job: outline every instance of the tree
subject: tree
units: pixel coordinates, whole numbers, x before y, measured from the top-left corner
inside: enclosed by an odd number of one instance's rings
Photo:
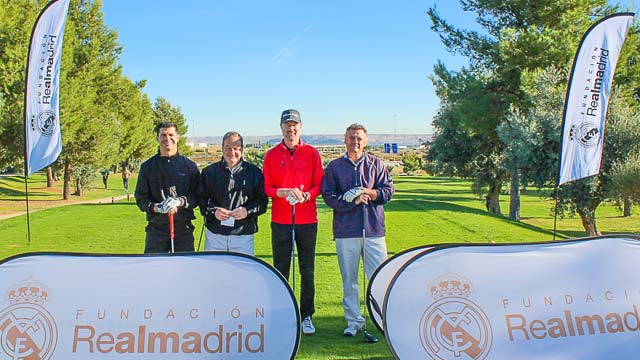
[[[2,135],[0,139],[0,168],[9,168],[22,169],[24,162],[24,107],[25,73],[27,55],[32,27],[44,1],[18,1],[0,0],[0,95],[3,99],[4,103],[2,114],[0,118],[0,131]]]
[[[540,188],[554,187],[558,168],[558,156],[560,145],[560,129],[567,79],[566,74],[553,66],[546,69],[525,72],[523,79],[523,88],[531,105],[526,113],[516,108],[512,107],[505,121],[498,126],[498,134],[505,147],[503,152],[505,168],[509,169],[511,176],[510,220],[519,220],[519,199],[520,185],[532,184]]]
[[[61,83],[61,93],[67,94],[61,100],[61,126],[63,143],[64,179],[63,199],[68,199],[71,193],[70,189],[72,177],[72,164],[92,166],[97,168],[108,167],[117,160],[119,146],[118,131],[121,127],[121,120],[113,109],[108,107],[109,98],[120,95],[114,87],[121,75],[121,69],[117,62],[122,47],[117,43],[117,34],[104,25],[101,2],[98,0],[93,2],[85,1],[71,2],[65,32],[65,42],[62,57],[62,66],[66,71]],[[76,193],[83,193],[76,185]]]
[[[485,199],[485,206],[490,213],[501,214],[499,199],[500,190],[505,179],[505,171],[500,168],[500,157],[502,144],[497,136],[496,128],[508,110],[511,96],[502,96],[506,84],[503,80],[485,76],[476,69],[469,70],[465,69],[459,72],[449,72],[440,61],[434,70],[434,74],[431,78],[441,102],[441,108],[432,125],[436,130],[436,137],[429,151],[428,159],[446,163],[449,170],[456,170],[455,175],[469,177],[474,181],[473,191],[479,194],[485,193],[485,187],[489,187]]]
[[[460,0],[463,10],[477,13],[477,23],[483,27],[483,33],[456,28],[440,17],[435,7],[430,8],[428,13],[432,23],[432,29],[438,33],[444,45],[450,52],[469,57],[471,70],[462,70],[476,77],[479,85],[475,87],[483,91],[474,92],[472,87],[459,87],[465,90],[466,96],[453,101],[447,91],[440,91],[439,98],[443,99],[442,94],[447,94],[448,99],[447,108],[454,111],[452,116],[458,116],[464,118],[457,123],[464,126],[460,129],[472,136],[480,135],[473,158],[476,166],[482,165],[487,167],[474,172],[475,190],[481,189],[480,181],[489,182],[489,194],[487,198],[487,208],[499,213],[498,195],[503,173],[512,173],[510,178],[518,184],[512,184],[512,189],[519,187],[519,173],[513,162],[508,164],[501,161],[504,145],[496,132],[497,125],[508,120],[509,108],[516,108],[524,114],[528,111],[529,102],[522,88],[523,72],[544,68],[553,64],[566,65],[571,57],[573,49],[578,40],[574,35],[590,25],[592,15],[602,13],[606,4],[605,0],[570,0],[559,2],[552,0],[543,0],[534,2],[513,0]],[[451,79],[454,74],[443,77],[442,65],[437,64],[434,73],[447,87],[452,84],[445,79]],[[511,208],[517,210],[518,192],[512,191]],[[487,105],[474,108],[474,102]],[[452,128],[440,134],[453,134]],[[461,111],[455,111],[457,102],[460,106]],[[507,154],[510,159],[516,159],[514,154]],[[468,79],[467,84],[472,86],[473,82]],[[507,146],[507,150],[516,148]],[[512,212],[512,217],[518,212]]]
[[[417,171],[423,169],[423,159],[417,154],[413,152],[405,152],[402,156],[402,160],[403,168],[405,173],[412,174]]]
[[[640,152],[629,156],[626,162],[620,161],[615,161],[612,166],[611,173],[612,186],[615,194],[623,206],[623,216],[627,217],[632,214],[632,205],[640,202]]]

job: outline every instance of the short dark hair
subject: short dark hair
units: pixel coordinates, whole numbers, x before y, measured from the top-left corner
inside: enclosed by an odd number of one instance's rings
[[[228,131],[230,132],[225,133],[222,140],[222,145],[224,148],[224,141],[231,137],[238,137],[240,141],[241,148],[243,148],[243,138],[238,132],[232,131]]]
[[[172,127],[176,129],[177,132],[178,130],[178,128],[175,123],[174,123],[170,121],[164,121],[156,125],[155,129],[156,135],[159,135],[160,129],[167,129]]]
[[[353,130],[360,130],[364,131],[365,134],[367,134],[367,132],[366,128],[362,125],[358,123],[354,123],[350,125],[346,128],[345,135],[348,131]]]

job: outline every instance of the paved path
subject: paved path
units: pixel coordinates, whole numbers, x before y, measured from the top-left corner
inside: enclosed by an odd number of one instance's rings
[[[30,214],[33,214],[35,212],[47,209],[63,206],[73,205],[80,204],[92,204],[109,203],[113,202],[118,201],[127,197],[127,195],[119,195],[121,196],[116,196],[105,198],[89,200],[82,201],[68,202],[64,202],[48,207],[32,210],[30,210]],[[0,220],[11,218],[27,214],[25,210],[20,212],[16,212],[7,214],[0,214]],[[133,194],[130,194],[132,200],[133,198]]]

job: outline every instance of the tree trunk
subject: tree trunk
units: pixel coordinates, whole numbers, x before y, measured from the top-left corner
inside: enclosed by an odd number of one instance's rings
[[[83,190],[80,178],[78,177],[75,182],[76,191],[75,191],[74,195],[81,196],[83,195]]]
[[[587,236],[598,236],[602,235],[597,229],[596,224],[595,211],[591,210],[585,210],[577,209],[577,213],[578,213],[581,219],[583,227],[585,230]]]
[[[514,169],[512,172],[511,179],[510,204],[509,215],[509,219],[513,221],[520,221],[520,179],[518,171]]]
[[[50,166],[46,168],[47,174],[47,186],[48,188],[53,187],[55,181],[53,176],[53,172]]]
[[[485,204],[488,212],[493,214],[502,215],[500,208],[499,198],[500,192],[501,184],[497,183],[492,183],[494,184],[490,184],[490,188],[485,200]]]
[[[69,160],[65,158],[64,171],[64,176],[63,195],[63,199],[65,200],[69,200],[71,194],[70,190],[71,172],[71,164]]]
[[[626,197],[624,200],[624,211],[623,215],[624,217],[628,217],[632,215],[632,211],[633,201],[630,197]]]

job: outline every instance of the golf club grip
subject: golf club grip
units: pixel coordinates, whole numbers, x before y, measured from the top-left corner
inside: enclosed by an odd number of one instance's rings
[[[170,238],[173,239],[174,239],[174,215],[173,213],[169,213],[169,218],[170,234]]]

